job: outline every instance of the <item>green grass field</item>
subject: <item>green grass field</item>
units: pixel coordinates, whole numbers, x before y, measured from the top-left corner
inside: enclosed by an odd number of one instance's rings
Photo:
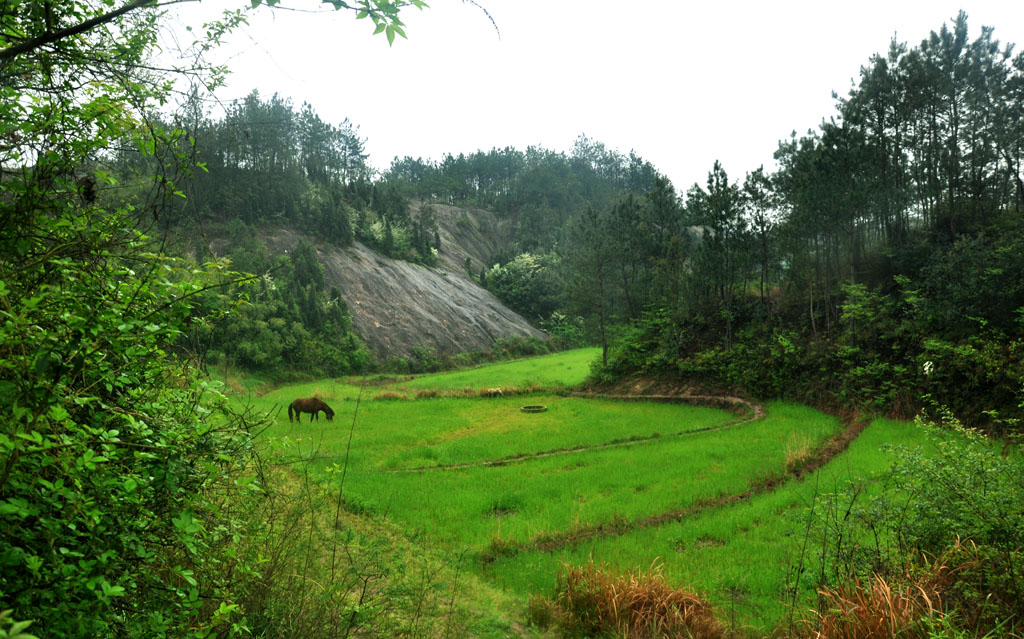
[[[702,590],[739,624],[767,628],[783,620],[788,591],[807,545],[806,512],[813,502],[849,481],[870,480],[888,467],[880,443],[912,440],[917,434],[908,424],[874,422],[848,450],[815,474],[725,506],[729,499],[781,477],[842,429],[837,419],[805,407],[783,403],[768,404],[764,418],[745,422],[727,410],[690,405],[573,397],[562,392],[585,379],[595,348],[460,371],[405,379],[333,380],[283,387],[251,401],[258,410],[275,411],[275,420],[262,437],[291,463],[306,461],[311,476],[336,490],[344,477],[344,497],[349,510],[385,518],[435,547],[464,556],[478,575],[525,600],[529,593],[551,594],[560,565],[595,560],[625,570],[661,563],[672,582]],[[337,411],[333,421],[289,423],[284,408],[292,398],[318,394]],[[480,397],[480,389],[545,388],[526,395]],[[524,404],[544,404],[548,411],[532,415],[519,410]],[[541,552],[535,545],[555,539],[572,541]],[[803,597],[813,592],[813,583],[804,576],[798,579]],[[683,512],[687,516],[651,525],[659,516]]]
[[[552,593],[559,567],[564,563],[583,564],[591,558],[623,571],[646,568],[656,561],[663,565],[666,576],[674,583],[688,585],[708,595],[717,606],[742,624],[766,630],[786,621],[787,604],[793,602],[787,587],[798,581],[797,608],[812,608],[816,576],[806,571],[798,575],[799,568],[809,563],[810,555],[820,551],[820,533],[807,527],[807,514],[813,505],[820,514],[828,506],[830,498],[853,482],[866,486],[865,499],[874,483],[886,475],[891,459],[882,449],[886,444],[914,446],[921,443],[921,433],[910,423],[876,420],[847,449],[821,470],[800,480],[791,480],[778,489],[735,504],[720,507],[661,526],[634,530],[628,534],[586,542],[551,553],[533,551],[500,558],[484,568],[485,577],[506,589],[522,593]],[[769,416],[790,406],[769,405]]]

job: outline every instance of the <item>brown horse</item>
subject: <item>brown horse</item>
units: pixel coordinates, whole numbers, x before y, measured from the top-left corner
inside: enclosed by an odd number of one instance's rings
[[[327,404],[318,398],[313,397],[311,398],[302,398],[294,400],[288,407],[289,422],[291,422],[293,417],[293,412],[296,420],[301,422],[301,413],[311,413],[310,421],[317,419],[320,411],[324,412],[328,421],[333,420],[334,412]]]

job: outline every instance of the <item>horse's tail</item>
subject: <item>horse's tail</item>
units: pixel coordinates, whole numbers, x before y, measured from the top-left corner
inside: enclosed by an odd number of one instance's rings
[[[288,414],[289,422],[292,422],[293,418],[293,406],[291,403],[288,407]]]

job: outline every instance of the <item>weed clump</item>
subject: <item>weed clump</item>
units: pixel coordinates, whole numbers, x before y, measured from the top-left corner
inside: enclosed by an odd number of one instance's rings
[[[377,401],[384,401],[403,400],[407,399],[407,396],[401,393],[396,392],[392,391],[386,391],[376,394],[373,399]]]
[[[717,639],[724,636],[724,626],[715,619],[710,602],[686,588],[677,588],[667,582],[659,564],[654,564],[645,572],[614,574],[607,569],[591,562],[584,566],[564,566],[560,572],[555,596],[549,605],[539,601],[530,601],[527,612],[535,625],[555,623],[566,637],[614,636],[628,638],[654,637],[700,639]]]
[[[787,442],[786,449],[786,470],[791,473],[795,472],[802,468],[811,457],[813,453],[813,443],[810,437],[802,434],[791,433]]]
[[[902,585],[892,585],[881,576],[875,575],[868,584],[857,580],[839,587],[820,590],[822,610],[815,613],[817,618],[812,636],[821,639],[885,639],[899,637],[927,639],[930,635],[931,622],[940,618],[942,603],[938,593],[928,584],[909,583]]]

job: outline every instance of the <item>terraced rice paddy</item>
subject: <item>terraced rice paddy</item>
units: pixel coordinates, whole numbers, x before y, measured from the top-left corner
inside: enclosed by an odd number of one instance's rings
[[[744,624],[767,627],[781,620],[794,583],[804,596],[813,592],[812,583],[796,572],[807,538],[807,512],[818,496],[856,478],[871,479],[888,466],[879,449],[880,443],[914,439],[913,428],[894,422],[875,422],[843,453],[843,446],[859,432],[835,418],[803,406],[774,402],[763,407],[682,397],[659,401],[574,396],[568,391],[585,377],[594,349],[456,372],[409,379],[336,380],[279,389],[253,402],[258,409],[278,410],[275,422],[263,437],[296,462],[307,461],[310,474],[343,494],[348,508],[394,521],[425,542],[464,555],[474,571],[515,594],[550,593],[561,564],[594,560],[626,570],[662,563],[670,580],[700,589]],[[333,421],[289,423],[283,407],[293,398],[317,393],[337,411]],[[519,410],[524,405],[545,405],[545,412],[527,413]],[[501,386],[501,396],[488,396],[487,390]]]

